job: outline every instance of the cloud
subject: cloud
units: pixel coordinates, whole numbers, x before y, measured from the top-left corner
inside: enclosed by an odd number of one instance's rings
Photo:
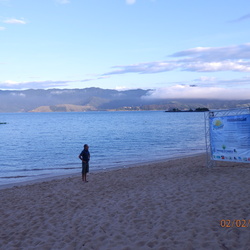
[[[56,0],[56,2],[58,2],[60,4],[66,4],[70,3],[70,0]]]
[[[201,76],[201,77],[194,79],[190,81],[182,81],[171,83],[174,85],[187,86],[206,87],[217,87],[219,86],[223,88],[230,88],[234,89],[239,88],[249,88],[249,93],[250,91],[250,76],[243,77],[241,78],[221,79],[215,77],[205,76]],[[250,99],[250,94],[249,97]]]
[[[116,90],[121,91],[130,90],[132,89],[125,86],[116,86],[115,89]]]
[[[126,0],[126,3],[130,5],[135,4],[136,0]]]
[[[0,88],[3,89],[17,89],[34,88],[44,88],[60,86],[66,86],[66,83],[68,82],[60,81],[56,81],[58,82],[52,81],[41,81],[23,82],[6,81],[4,82],[0,82]]]
[[[243,100],[250,99],[250,76],[244,77],[237,79],[220,79],[213,77],[202,76],[189,82],[180,82],[176,83],[171,86],[154,89],[149,92],[147,96],[144,96],[144,98],[149,99],[182,99],[180,98],[189,99],[197,98],[200,99],[212,99],[235,100]]]
[[[248,88],[235,89],[231,88],[215,87],[203,87],[184,85],[176,85],[164,88],[160,88],[150,91],[147,96],[142,97],[148,99],[196,99],[194,98],[201,99],[212,99],[235,100],[239,100],[250,99],[249,95],[250,89]]]
[[[247,19],[250,19],[250,14],[247,14],[239,18],[232,21],[233,22],[238,22],[243,21]]]
[[[246,72],[250,72],[250,62],[246,63],[245,63],[241,61],[230,61],[210,62],[206,62],[196,61],[198,62],[193,62],[185,64],[182,65],[181,70],[186,71],[204,72],[208,72],[227,71],[231,71]]]
[[[64,87],[68,86],[72,83],[82,83],[95,80],[105,79],[105,77],[97,77],[95,78],[84,79],[78,80],[60,80],[52,81],[54,80],[38,81],[32,81],[20,82],[8,80],[9,81],[0,82],[0,89],[40,89],[47,88],[60,87]]]
[[[115,66],[112,68],[116,69],[116,70],[103,74],[104,75],[122,74],[129,73],[138,73],[142,74],[151,73],[158,73],[172,70],[179,67],[179,64],[174,62],[168,61],[163,61],[159,62],[155,62],[141,63],[131,65],[119,66]]]
[[[22,97],[26,97],[26,95],[22,93],[11,93],[12,96]]]
[[[163,61],[153,62],[147,62],[128,65],[118,66],[113,67],[114,70],[103,74],[104,75],[124,74],[129,73],[149,74],[156,73],[171,71],[177,69],[182,71],[203,72],[235,71],[238,72],[250,72],[250,43],[240,45],[223,47],[199,47],[177,52],[169,56],[175,59],[172,59]]]
[[[199,47],[186,50],[175,53],[170,56],[175,57],[186,57],[191,61],[195,60],[204,61],[218,61],[227,60],[246,59],[250,59],[250,43],[246,43],[246,44],[232,46],[222,47]]]
[[[38,81],[22,82],[10,81],[0,82],[0,88],[3,89],[23,89],[32,88],[36,89],[45,88],[58,87],[67,86],[70,82],[74,82],[72,81],[54,81],[48,80],[46,81]]]
[[[220,81],[221,84],[224,84],[228,86],[241,86],[241,87],[245,85],[250,86],[250,77],[248,76],[246,77],[244,77],[240,79],[236,79],[224,80]]]
[[[68,94],[75,93],[75,90],[67,90],[63,89],[65,90],[56,90],[49,92],[53,95],[59,95],[63,94],[68,93]]]
[[[27,22],[21,19],[17,19],[13,18],[11,19],[7,19],[3,21],[4,23],[11,24],[26,24]]]
[[[6,29],[5,27],[1,27],[0,25],[0,31],[2,31]]]

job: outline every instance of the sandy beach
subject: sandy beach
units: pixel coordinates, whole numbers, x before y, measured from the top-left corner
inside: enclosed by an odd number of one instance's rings
[[[0,232],[0,249],[120,249],[162,249],[250,249],[250,164],[226,163],[218,163],[214,169],[207,169],[205,155],[199,155],[129,168],[89,174],[88,183],[82,183],[80,174],[77,176],[13,187],[0,190],[1,199],[0,214],[1,227]]]

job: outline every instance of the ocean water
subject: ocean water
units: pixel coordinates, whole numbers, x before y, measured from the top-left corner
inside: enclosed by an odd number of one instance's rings
[[[90,170],[98,170],[116,167],[122,167],[140,163],[163,160],[169,158],[191,154],[199,153],[205,151],[205,140],[204,117],[204,113],[168,113],[161,111],[108,112],[97,112],[47,113],[0,113],[0,122],[6,122],[7,124],[0,124],[0,185],[31,180],[56,175],[81,172],[81,162],[78,157],[85,143],[89,144],[89,150],[91,155]]]

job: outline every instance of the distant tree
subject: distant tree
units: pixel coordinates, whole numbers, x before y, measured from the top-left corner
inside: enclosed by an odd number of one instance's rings
[[[195,111],[198,112],[204,112],[209,111],[209,109],[204,107],[202,108],[198,107],[200,108],[196,108]]]

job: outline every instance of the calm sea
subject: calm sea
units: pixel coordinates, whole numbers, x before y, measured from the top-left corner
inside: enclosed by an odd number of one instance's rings
[[[151,161],[157,161],[178,156],[203,152],[205,151],[205,140],[204,117],[204,113],[168,113],[161,111],[137,111],[133,112],[106,112],[38,113],[0,113],[0,122],[6,122],[7,124],[0,124],[0,136],[1,140],[0,149],[0,184],[6,184],[31,180],[56,175],[72,173],[76,173],[81,171],[81,161],[77,158],[85,143],[89,144],[91,156],[90,166],[90,170],[98,170],[115,167],[121,167]]]

